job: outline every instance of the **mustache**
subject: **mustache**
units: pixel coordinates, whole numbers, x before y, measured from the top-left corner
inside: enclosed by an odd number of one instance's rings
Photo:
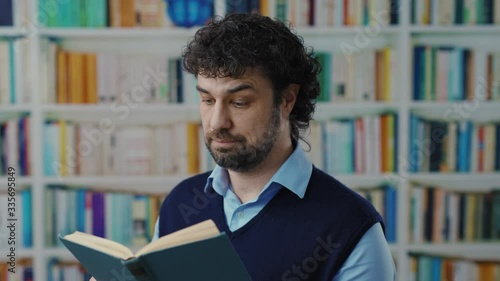
[[[207,134],[207,140],[209,140],[209,141],[214,139],[230,141],[244,141],[245,139],[243,136],[239,135],[233,135],[229,133],[226,129],[222,129],[224,130],[216,130],[211,132]]]

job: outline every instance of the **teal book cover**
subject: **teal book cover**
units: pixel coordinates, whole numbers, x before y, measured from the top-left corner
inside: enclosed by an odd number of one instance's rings
[[[59,238],[64,245],[78,260],[85,269],[98,281],[107,280],[154,281],[166,280],[173,281],[196,281],[207,280],[230,281],[251,281],[250,276],[232,245],[228,237],[224,232],[220,233],[213,222],[209,220],[160,238],[142,248],[135,256],[127,247],[110,240],[79,232],[64,236],[59,233]]]

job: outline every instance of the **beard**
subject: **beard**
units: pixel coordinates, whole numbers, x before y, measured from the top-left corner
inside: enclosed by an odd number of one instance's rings
[[[279,136],[281,122],[279,108],[273,107],[272,115],[267,128],[259,138],[257,138],[257,143],[251,145],[243,135],[233,135],[229,133],[227,129],[216,130],[210,133],[205,136],[205,143],[207,148],[215,161],[220,167],[237,172],[248,172],[252,170],[262,163],[266,159],[276,143]],[[212,148],[211,145],[214,139],[232,141],[236,143],[231,148]]]

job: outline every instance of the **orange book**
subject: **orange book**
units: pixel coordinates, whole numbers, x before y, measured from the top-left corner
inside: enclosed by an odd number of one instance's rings
[[[90,53],[85,55],[85,95],[84,102],[94,104],[98,102],[97,85],[97,57],[95,53]]]
[[[383,72],[382,77],[383,75],[382,82],[382,100],[385,101],[390,101],[391,91],[391,49],[389,48],[384,48],[383,51]]]
[[[266,0],[260,0],[260,11],[263,16],[270,16],[269,13],[268,1]]]
[[[121,0],[109,0],[109,11],[108,11],[110,22],[110,26],[113,27],[120,27],[121,25],[121,6],[120,4]]]
[[[495,268],[496,264],[491,262],[480,262],[482,263],[478,263],[479,273],[479,279],[477,280],[486,281],[495,281]]]
[[[187,156],[187,160],[188,167],[187,172],[190,174],[199,173],[199,142],[198,144],[199,136],[198,137],[199,129],[199,123],[189,123],[185,126],[187,126],[187,152],[188,152]]]
[[[68,63],[68,55],[66,52],[62,51],[58,51],[57,54],[57,103],[67,103],[68,101]]]
[[[81,53],[71,52],[68,57],[69,75],[69,103],[83,103],[84,101],[84,57],[85,55]]]
[[[132,27],[136,26],[136,15],[135,0],[122,0],[121,2],[120,13],[120,17],[121,27]]]

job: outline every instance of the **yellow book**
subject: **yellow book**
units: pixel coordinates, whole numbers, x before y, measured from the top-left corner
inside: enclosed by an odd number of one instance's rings
[[[187,160],[188,167],[187,172],[190,174],[199,173],[199,142],[198,144],[199,136],[198,137],[199,129],[199,124],[195,123],[189,123],[185,126],[187,126]]]
[[[90,53],[85,55],[85,85],[86,83],[85,90],[85,95],[84,102],[94,104],[98,102],[97,85],[97,57],[95,53]]]
[[[136,15],[135,0],[122,0],[121,3],[120,11],[121,27],[132,27],[136,26]]]
[[[390,48],[384,48],[383,51],[383,85],[382,100],[385,101],[390,101],[391,97],[391,53],[392,53]]]
[[[58,51],[57,54],[57,103],[67,103],[68,101],[67,95],[68,93],[68,77],[67,72],[68,74],[67,59],[67,53],[63,51]]]
[[[263,16],[270,16],[269,13],[268,0],[260,0],[260,11]]]
[[[80,53],[71,52],[68,57],[69,73],[69,103],[84,103],[84,54]]]

